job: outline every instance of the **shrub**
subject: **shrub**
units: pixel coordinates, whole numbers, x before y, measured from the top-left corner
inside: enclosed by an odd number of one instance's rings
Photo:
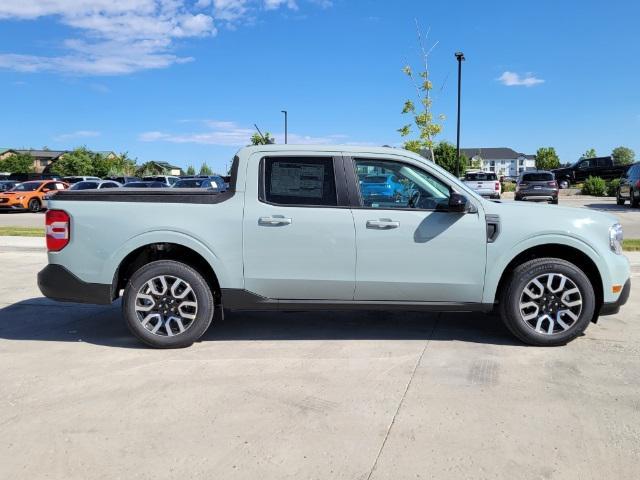
[[[617,195],[617,191],[620,184],[620,179],[614,179],[607,183],[607,196],[615,196]]]
[[[515,190],[515,186],[516,184],[512,182],[503,182],[502,185],[502,192],[514,192]]]
[[[599,177],[589,176],[584,183],[581,194],[585,195],[600,196],[605,196],[607,192],[607,186],[605,180]]]

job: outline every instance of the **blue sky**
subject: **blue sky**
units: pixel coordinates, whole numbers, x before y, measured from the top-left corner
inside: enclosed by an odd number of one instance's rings
[[[414,89],[400,70],[406,61],[419,66],[414,18],[424,30],[430,28],[429,43],[438,42],[430,57],[432,76],[437,92],[433,112],[447,115],[441,139],[455,141],[456,73],[455,51],[464,50],[462,147],[509,147],[531,154],[540,146],[554,146],[563,161],[573,161],[590,146],[603,156],[621,144],[640,152],[640,35],[637,25],[640,3],[633,1],[443,2],[419,1],[268,0],[3,0],[0,5],[0,75],[4,112],[0,119],[0,146],[66,149],[81,145],[98,150],[127,151],[140,161],[165,160],[183,166],[207,162],[221,171],[240,145],[247,143],[255,122],[281,139],[283,128],[281,109],[288,109],[290,143],[325,143],[400,144],[398,129],[405,121],[399,111]]]

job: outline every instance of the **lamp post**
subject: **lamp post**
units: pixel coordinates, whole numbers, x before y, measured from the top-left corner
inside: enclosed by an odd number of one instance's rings
[[[284,143],[287,144],[288,140],[288,112],[285,110],[280,111],[284,114],[284,128],[285,128],[284,132],[285,134],[285,138]]]
[[[465,59],[463,52],[456,52],[455,56],[458,62],[458,82],[457,105],[457,141],[456,145],[457,151],[455,172],[457,177],[461,176],[460,175],[460,121],[461,99],[461,85],[462,63]]]

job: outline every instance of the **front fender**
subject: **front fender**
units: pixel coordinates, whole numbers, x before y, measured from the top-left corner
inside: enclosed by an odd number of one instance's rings
[[[532,248],[547,245],[561,245],[571,247],[576,249],[588,256],[596,266],[601,276],[604,290],[604,285],[611,283],[606,265],[601,256],[597,254],[594,248],[584,241],[578,238],[572,236],[561,234],[541,234],[523,240],[505,252],[501,252],[495,255],[488,255],[487,268],[485,275],[485,286],[483,294],[483,303],[493,303],[496,297],[497,289],[502,275],[506,268],[513,259],[522,253]],[[489,247],[495,247],[491,243]]]
[[[209,248],[201,241],[193,237],[182,232],[162,229],[160,230],[149,231],[133,237],[128,240],[122,245],[104,262],[103,271],[101,277],[106,278],[113,278],[124,258],[138,248],[155,243],[170,243],[177,244],[190,249],[194,251],[204,258],[211,266],[215,273],[222,288],[242,288],[241,281],[239,286],[237,279],[234,280],[220,258],[216,253]]]

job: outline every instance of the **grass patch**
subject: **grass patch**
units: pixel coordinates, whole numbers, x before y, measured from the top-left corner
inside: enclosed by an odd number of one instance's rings
[[[45,232],[44,228],[32,227],[20,227],[4,226],[0,226],[0,236],[16,236],[39,237],[45,237]]]
[[[623,242],[623,250],[628,251],[640,251],[640,239],[624,239]]]

